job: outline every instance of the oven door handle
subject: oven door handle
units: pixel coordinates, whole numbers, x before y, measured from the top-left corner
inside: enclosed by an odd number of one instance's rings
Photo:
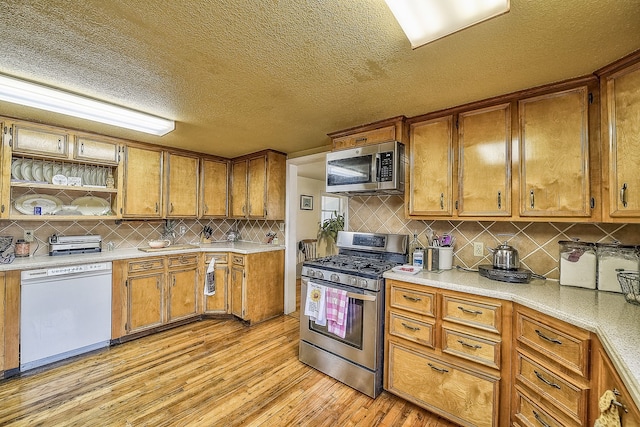
[[[346,297],[351,298],[356,300],[369,301],[376,301],[376,296],[365,295],[363,294],[359,294],[348,292]]]

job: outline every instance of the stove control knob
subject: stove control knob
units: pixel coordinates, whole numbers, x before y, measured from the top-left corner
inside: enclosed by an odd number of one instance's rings
[[[349,284],[353,286],[356,286],[357,284],[357,278],[355,277],[349,277]]]
[[[335,274],[331,274],[330,279],[332,281],[338,283],[340,283],[340,279],[339,275],[334,273]]]
[[[310,277],[314,277],[315,273],[315,271],[313,269],[309,268],[307,272],[308,276]]]
[[[366,288],[368,284],[368,281],[366,279],[360,278],[358,281],[358,285],[363,288]]]
[[[318,271],[316,272],[314,277],[319,279],[323,279],[324,277],[324,275],[322,271]]]

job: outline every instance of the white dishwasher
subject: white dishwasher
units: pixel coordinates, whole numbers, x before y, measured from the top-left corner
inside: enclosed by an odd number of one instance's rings
[[[111,318],[112,262],[96,263],[23,271],[21,275],[20,348],[20,370],[24,371],[109,345],[111,334]]]

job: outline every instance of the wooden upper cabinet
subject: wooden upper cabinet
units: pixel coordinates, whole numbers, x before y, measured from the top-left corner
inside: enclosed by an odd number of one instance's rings
[[[640,218],[640,170],[638,166],[640,162],[640,61],[619,71],[602,80],[603,90],[606,94],[604,103],[607,109],[603,111],[603,139],[609,143],[602,144],[608,152],[609,183],[608,190],[609,209],[605,216],[625,218]]]
[[[199,158],[197,157],[167,153],[165,170],[167,175],[167,193],[165,198],[166,202],[166,217],[196,217],[198,213],[198,178]]]
[[[162,151],[128,146],[125,149],[124,175],[123,198],[123,218],[162,218],[162,196],[163,184],[162,180],[163,156]]]
[[[74,158],[78,160],[96,163],[115,165],[119,164],[119,151],[120,145],[116,140],[100,139],[93,137],[75,136]]]
[[[229,175],[228,177],[229,162],[225,160],[203,159],[201,164],[200,217],[227,217],[228,207]]]
[[[444,117],[412,123],[409,130],[409,158],[408,215],[413,216],[451,216],[453,212],[453,128],[453,116],[449,115]]]
[[[26,124],[14,124],[12,128],[12,146],[14,154],[39,155],[64,159],[68,158],[68,151],[70,135],[62,129],[46,126]]]
[[[381,121],[328,134],[332,141],[334,151],[352,148],[354,147],[378,144],[387,142],[398,141],[405,142],[404,129],[405,116],[400,116]]]
[[[284,220],[285,214],[286,166],[286,154],[268,150],[266,151],[232,161],[231,198],[231,217],[274,220]]]
[[[587,217],[591,215],[590,202],[589,157],[588,94],[586,85],[577,88],[539,96],[519,101],[520,139],[520,216],[561,217]]]
[[[247,166],[247,160],[238,160],[231,163],[231,207],[230,217],[243,218],[247,215]]]
[[[503,104],[478,110],[461,113],[458,118],[458,152],[459,156],[458,181],[458,193],[459,199],[458,216],[511,216],[511,111],[510,104]]]

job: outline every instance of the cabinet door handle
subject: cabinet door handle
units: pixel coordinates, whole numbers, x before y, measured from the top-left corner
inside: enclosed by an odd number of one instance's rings
[[[204,212],[207,213],[208,211],[208,206],[206,203],[204,206]]]
[[[81,155],[82,154],[84,154],[84,143],[81,143],[80,148]]]
[[[466,342],[462,340],[457,340],[458,343],[465,347],[476,350],[477,349],[481,349],[482,347],[482,346],[475,344],[477,345],[473,345]]]
[[[440,204],[441,210],[444,210],[444,195],[445,194],[441,193],[440,198]]]
[[[539,380],[545,384],[553,388],[560,390],[562,388],[557,384],[552,382],[543,377],[538,371],[534,370],[534,373]]]
[[[428,363],[428,366],[433,370],[440,373],[447,373],[450,372],[446,369],[437,367],[434,365],[430,363]]]
[[[534,189],[530,190],[530,208],[533,209],[534,209],[535,202],[534,193]]]
[[[422,328],[416,327],[414,327],[409,325],[405,323],[402,323],[402,327],[403,326],[407,329],[415,332],[420,330]]]
[[[501,208],[501,191],[498,191],[497,196],[497,206],[500,211]]]
[[[552,427],[547,423],[545,422],[535,410],[532,410],[534,417],[539,424],[544,427]]]
[[[158,278],[156,281],[156,287],[159,291],[160,289],[160,281]]]
[[[403,295],[403,298],[412,302],[419,302],[423,299],[415,297],[414,297],[407,295]]]
[[[464,313],[468,314],[479,315],[483,314],[483,312],[482,311],[474,310],[470,310],[465,308],[461,306],[456,307]]]
[[[61,152],[62,152],[62,142],[60,138],[58,141],[58,151]]]
[[[159,209],[159,205],[156,201],[155,206],[155,212],[158,213]]]
[[[172,287],[175,287],[176,283],[176,279],[175,276],[173,276],[172,281]]]
[[[628,189],[627,183],[624,183],[620,190],[620,199],[623,206],[624,207],[626,208],[627,206],[627,187]]]
[[[173,203],[170,203],[170,213],[172,213],[174,209]]]
[[[555,344],[562,345],[562,341],[559,340],[555,338],[550,338],[543,334],[543,333],[536,329],[535,331],[538,336],[543,339],[547,341]]]

